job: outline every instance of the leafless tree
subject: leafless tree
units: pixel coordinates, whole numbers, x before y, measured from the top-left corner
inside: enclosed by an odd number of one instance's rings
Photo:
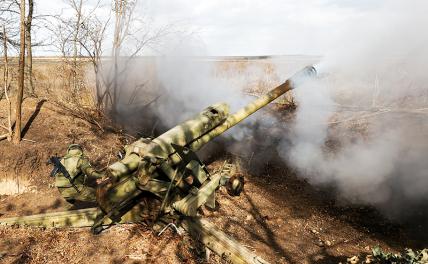
[[[113,72],[108,75],[113,76],[106,84],[105,91],[105,95],[110,99],[111,107],[110,105],[113,116],[117,114],[117,106],[119,99],[118,76],[119,78],[119,60],[121,53],[121,49],[124,42],[129,35],[129,31],[133,18],[133,14],[136,6],[137,0],[113,0],[113,10],[115,15],[114,32],[112,52],[112,56],[113,62],[110,68]]]
[[[6,128],[8,133],[3,135],[0,135],[0,140],[6,138],[7,138],[10,142],[12,138],[12,134],[11,113],[11,103],[8,93],[9,95],[9,90],[10,84],[9,77],[8,56],[7,49],[8,51],[8,44],[6,30],[4,24],[2,28],[3,49],[4,57],[3,55],[4,65],[3,83],[4,85],[4,94],[7,101],[8,120]]]
[[[65,62],[71,69],[72,74],[71,78],[64,78],[73,81],[69,86],[75,88],[74,83],[83,81],[83,76],[78,76],[79,68],[83,66],[78,57],[89,58],[94,70],[95,76],[94,103],[98,110],[109,110],[113,117],[117,112],[117,108],[120,98],[120,79],[126,79],[128,65],[145,47],[154,43],[163,35],[167,33],[168,26],[157,30],[148,27],[146,23],[142,23],[141,18],[134,14],[137,4],[137,0],[112,0],[112,11],[114,15],[114,22],[110,23],[109,19],[103,19],[97,16],[97,10],[100,6],[100,0],[95,6],[88,9],[89,4],[84,0],[65,0],[72,12],[71,16],[58,15],[56,24],[53,30],[56,37],[55,44],[62,54]],[[112,45],[106,44],[109,31],[113,33]],[[103,56],[104,52],[111,47],[111,57]]]
[[[7,39],[8,44],[15,48],[19,48],[19,28],[14,25],[19,24],[19,18],[20,14],[19,3],[15,0],[4,0],[0,2],[0,23],[5,26],[5,31],[7,32],[7,36],[6,41]],[[0,32],[1,36],[3,40],[3,32]]]
[[[17,144],[21,141],[21,127],[22,103],[24,87],[24,83],[25,55],[25,39],[26,31],[25,18],[26,20],[25,11],[25,0],[21,0],[20,5],[20,45],[19,62],[19,66],[18,87],[16,99],[15,116],[14,143]]]
[[[25,23],[26,27],[26,38],[27,60],[27,67],[29,86],[29,92],[31,96],[35,96],[35,91],[33,79],[33,73],[32,42],[32,34],[31,34],[33,18],[34,3],[33,0],[28,0],[28,12]]]
[[[76,95],[82,85],[83,76],[80,76],[81,64],[81,58],[83,55],[84,50],[81,43],[85,42],[88,34],[84,26],[92,23],[88,20],[94,19],[94,13],[99,5],[100,1],[97,2],[95,6],[90,10],[86,10],[85,7],[88,1],[82,0],[66,0],[65,2],[73,13],[71,16],[64,16],[60,14],[56,16],[56,22],[52,28],[53,35],[55,36],[53,43],[62,54],[63,60],[70,67],[71,77],[71,88],[74,94]]]
[[[115,15],[114,32],[112,51],[112,64],[105,82],[105,86],[106,98],[109,99],[110,104],[109,106],[113,119],[117,113],[117,108],[120,101],[120,92],[119,79],[125,79],[124,75],[126,75],[130,62],[146,47],[155,43],[163,36],[169,33],[169,26],[156,29],[152,28],[147,28],[147,24],[139,18],[135,16],[135,10],[139,0],[113,0],[113,10]],[[124,54],[122,52],[123,46],[126,46],[128,52]],[[146,27],[134,26],[138,24]]]
[[[82,12],[83,0],[68,0],[67,3],[72,7],[75,12],[75,17],[73,25],[72,41],[73,45],[73,54],[72,69],[73,87],[73,91],[76,91],[75,92],[79,90],[79,85],[77,76],[78,72],[78,55],[80,58],[80,50],[78,46],[79,46],[80,31],[82,22]]]
[[[100,20],[96,15],[92,19],[88,19],[86,23],[82,25],[85,33],[83,38],[80,39],[80,43],[86,52],[86,55],[89,57],[92,64],[95,75],[95,94],[96,107],[98,110],[102,110],[104,105],[104,99],[107,93],[103,90],[102,73],[101,75],[102,62],[103,46],[106,35],[107,26],[109,25],[109,18],[105,21]]]
[[[34,15],[34,0],[28,0],[27,4],[28,8],[28,12],[26,15],[25,25],[26,31],[26,50],[27,54],[26,71],[26,75],[28,82],[28,92],[30,96],[35,96],[35,91],[33,71],[33,52],[32,50],[34,46],[40,46],[43,44],[39,42],[34,43],[32,36],[31,31],[33,27],[33,21],[36,20],[40,23],[47,17],[44,15]],[[17,0],[4,0],[0,2],[0,23],[6,25],[6,30],[8,33],[8,43],[14,48],[19,49],[20,43],[19,39],[20,35],[19,27],[15,26],[19,25],[20,17],[20,2]]]
[[[2,44],[0,48],[4,48],[3,49],[2,51],[4,56],[3,58],[4,62],[3,67],[4,73],[6,73],[7,64],[6,62],[7,54],[7,50],[8,46],[16,47],[20,44],[10,37],[9,30],[15,21],[13,19],[14,17],[4,11],[7,7],[4,2],[0,2],[0,25],[2,25],[2,29],[0,32],[0,39],[2,40]],[[4,90],[3,88],[0,94],[0,100],[2,100],[5,95],[6,95]],[[7,69],[7,72],[9,72],[9,69]],[[9,74],[7,74],[8,78]],[[7,87],[9,88],[9,84]]]

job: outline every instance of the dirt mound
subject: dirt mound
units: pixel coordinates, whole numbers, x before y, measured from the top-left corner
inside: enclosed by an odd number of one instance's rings
[[[82,145],[87,153],[90,153],[92,161],[96,167],[101,167],[106,165],[115,154],[113,152],[121,146],[124,139],[121,135],[106,131],[101,131],[91,124],[83,120],[71,115],[65,110],[58,107],[46,100],[39,100],[32,98],[28,98],[24,101],[23,108],[23,140],[21,144],[15,145],[6,141],[1,142],[0,155],[2,158],[0,165],[1,170],[0,177],[3,180],[17,180],[26,182],[26,184],[37,186],[38,189],[43,188],[47,188],[51,182],[48,176],[51,168],[45,163],[51,155],[63,155],[66,151],[68,144],[77,143]],[[0,105],[0,116],[4,121],[6,117],[6,107],[2,105],[6,102],[1,100]]]

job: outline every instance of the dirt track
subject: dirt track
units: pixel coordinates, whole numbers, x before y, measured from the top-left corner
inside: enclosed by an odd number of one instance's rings
[[[205,209],[203,213],[231,236],[272,263],[332,263],[345,262],[349,256],[369,254],[372,247],[379,245],[388,250],[400,250],[412,242],[400,228],[389,223],[369,208],[352,208],[336,205],[326,190],[316,190],[304,181],[297,178],[293,171],[279,162],[252,169],[251,165],[230,154],[219,152],[211,155],[208,159],[210,168],[218,167],[224,159],[239,160],[246,180],[244,193],[239,197],[230,197],[221,190],[217,210],[211,211]],[[82,144],[91,160],[97,168],[103,168],[111,161],[124,140],[123,136],[110,132],[101,132],[95,127],[80,119],[66,115],[59,109],[48,102],[41,103],[34,99],[27,99],[24,103],[25,122],[30,121],[24,137],[33,141],[23,141],[18,147],[4,141],[0,143],[0,179],[12,182],[21,181],[20,193],[0,196],[0,217],[5,217],[64,210],[66,205],[52,185],[53,180],[48,177],[50,168],[44,163],[50,155],[64,153],[68,144],[73,142]],[[79,263],[83,262],[108,263],[183,263],[204,262],[204,254],[195,243],[170,232],[158,237],[145,227],[136,225],[116,226],[99,236],[91,235],[88,229],[52,229],[1,227],[0,252],[5,263]],[[221,262],[220,258],[212,256],[209,262]],[[4,113],[0,113],[0,118],[4,118]],[[422,246],[420,242],[413,245]]]

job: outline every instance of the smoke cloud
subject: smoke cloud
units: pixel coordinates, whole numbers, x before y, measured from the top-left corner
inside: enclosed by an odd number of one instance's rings
[[[242,71],[230,68],[219,59],[207,57],[203,42],[189,35],[188,39],[178,38],[178,42],[172,38],[168,45],[164,46],[160,56],[152,57],[121,58],[119,62],[119,73],[116,77],[112,71],[113,66],[111,62],[105,62],[103,76],[107,83],[114,83],[115,78],[118,84],[118,108],[116,121],[124,126],[128,131],[139,132],[146,136],[152,129],[158,134],[194,116],[210,105],[221,102],[228,103],[232,112],[246,105],[253,97],[243,94],[242,90],[250,84],[258,81],[263,74],[260,68],[243,67]],[[232,136],[241,137],[240,134],[245,133],[244,128],[236,133],[231,133]]]
[[[335,186],[339,193],[339,198],[354,202],[376,206],[392,217],[403,216],[405,209],[428,202],[428,153],[427,128],[428,114],[426,106],[428,95],[428,76],[426,72],[428,65],[428,36],[425,32],[428,18],[424,12],[428,7],[427,1],[385,1],[384,5],[374,12],[360,18],[337,37],[331,45],[332,51],[327,54],[316,67],[320,75],[320,79],[305,84],[294,91],[298,105],[297,115],[290,138],[282,143],[278,149],[280,155],[300,171],[312,184],[331,185]]]
[[[337,190],[339,200],[376,206],[391,217],[403,216],[405,209],[426,208],[428,197],[428,112],[426,107],[428,100],[428,76],[425,71],[428,67],[428,37],[425,33],[428,17],[424,12],[428,7],[426,1],[414,1],[410,4],[397,1],[387,1],[375,10],[359,17],[341,33],[331,40],[332,51],[326,54],[316,66],[319,74],[318,78],[302,84],[292,93],[298,106],[294,121],[290,123],[281,123],[277,117],[258,112],[239,126],[226,133],[226,137],[234,139],[228,143],[228,151],[262,163],[274,159],[277,154],[312,184],[334,186]],[[142,132],[142,136],[157,135],[198,113],[207,106],[219,102],[228,102],[233,112],[255,98],[242,94],[243,89],[251,94],[253,88],[266,91],[274,87],[295,72],[320,59],[313,57],[285,57],[259,61],[254,64],[244,61],[222,63],[213,58],[205,57],[206,51],[202,42],[194,38],[180,39],[180,43],[167,40],[161,57],[127,60],[123,76],[116,76],[120,85],[119,121],[130,131]]]

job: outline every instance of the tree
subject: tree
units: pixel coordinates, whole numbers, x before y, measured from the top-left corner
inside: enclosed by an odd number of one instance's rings
[[[80,58],[80,50],[78,46],[79,46],[80,31],[82,23],[82,12],[83,0],[68,0],[69,6],[70,4],[75,12],[75,20],[73,26],[73,31],[74,29],[72,41],[73,43],[73,60],[72,67],[73,87],[73,91],[76,92],[78,91],[79,87],[77,75],[78,73],[78,63],[77,65],[78,55]]]
[[[106,21],[101,21],[96,15],[92,19],[88,19],[86,23],[82,25],[84,32],[84,37],[80,39],[80,43],[86,52],[89,57],[92,64],[95,75],[95,96],[96,106],[97,110],[102,110],[104,106],[104,99],[106,94],[103,90],[102,77],[101,70],[102,72],[102,62],[101,60],[103,52],[103,46],[107,28],[109,24],[109,19]]]
[[[20,49],[19,58],[18,81],[18,87],[16,100],[15,115],[14,143],[17,144],[21,141],[21,130],[22,104],[24,85],[24,81],[25,75],[24,77],[25,61],[25,42],[26,36],[25,38],[26,33],[25,16],[25,0],[21,0],[20,3]]]
[[[113,0],[113,10],[115,14],[114,35],[112,49],[112,65],[110,65],[110,71],[107,77],[109,79],[105,83],[106,99],[110,98],[110,111],[113,118],[114,119],[118,113],[117,107],[120,102],[120,87],[119,83],[120,79],[126,79],[124,75],[126,75],[129,64],[144,48],[157,42],[163,36],[167,34],[170,28],[170,25],[156,29],[149,26],[140,19],[135,17],[134,14],[138,1],[139,0]],[[122,54],[122,50],[125,45],[126,45],[127,54]],[[144,26],[135,26],[139,24]]]
[[[15,48],[19,47],[19,33],[19,29],[15,25],[19,24],[19,17],[20,13],[19,8],[19,3],[13,0],[4,0],[0,2],[0,22],[5,28],[5,32],[7,32],[7,37],[6,39],[8,44]],[[0,32],[1,36],[3,40],[3,32]]]
[[[99,6],[100,0],[96,4],[91,10],[86,10],[85,7],[87,1],[83,0],[66,0],[65,2],[72,12],[71,15],[65,16],[62,14],[55,16],[56,22],[51,29],[54,38],[53,45],[56,46],[61,53],[64,61],[67,66],[71,76],[67,79],[72,81],[68,83],[74,97],[76,97],[81,86],[83,77],[80,74],[81,66],[80,59],[82,56],[82,43],[85,42],[88,35],[84,26],[91,24],[90,20],[97,19],[94,13]]]
[[[0,140],[7,138],[9,142],[12,138],[12,134],[11,113],[11,104],[10,99],[8,94],[10,85],[9,78],[8,57],[8,52],[7,54],[8,46],[7,48],[8,43],[6,31],[5,27],[3,24],[2,33],[3,44],[4,62],[3,82],[4,84],[4,94],[7,101],[8,119],[7,127],[8,133],[0,136]]]
[[[129,64],[140,52],[144,47],[155,42],[164,34],[166,34],[169,27],[166,27],[155,30],[142,21],[134,16],[137,0],[112,0],[112,9],[115,19],[114,24],[109,23],[109,19],[102,20],[97,14],[100,2],[90,9],[87,8],[87,1],[81,0],[65,0],[72,12],[69,16],[57,15],[57,22],[52,30],[56,39],[54,42],[56,46],[61,52],[65,63],[69,65],[73,75],[65,80],[72,80],[76,78],[78,82],[83,81],[83,77],[78,75],[80,65],[78,57],[89,57],[91,63],[95,74],[95,79],[94,100],[96,108],[101,111],[108,110],[114,119],[120,99],[120,81],[126,77]],[[111,59],[102,56],[105,50],[107,35],[112,31]],[[113,29],[109,26],[113,24]],[[71,84],[70,87],[76,87]],[[122,48],[126,45],[126,49]]]
[[[131,23],[133,18],[133,14],[137,1],[127,0],[113,0],[113,10],[115,14],[115,21],[113,43],[112,53],[113,65],[112,67],[113,71],[113,78],[109,84],[106,88],[107,95],[111,98],[111,111],[114,117],[117,113],[117,107],[119,99],[118,77],[120,76],[119,69],[119,61],[121,50],[123,43],[129,35],[129,31]]]
[[[28,12],[26,20],[26,37],[27,59],[27,68],[28,72],[29,88],[29,92],[31,96],[35,96],[35,90],[33,80],[33,68],[32,64],[33,60],[32,55],[32,37],[31,33],[33,17],[33,13],[34,5],[33,0],[28,0]]]
[[[43,15],[34,15],[34,0],[28,0],[28,13],[26,16],[25,24],[26,34],[26,49],[27,55],[26,70],[25,74],[28,81],[28,92],[30,96],[35,96],[35,92],[33,72],[33,61],[32,56],[33,52],[32,50],[34,46],[38,46],[43,45],[42,42],[33,42],[31,31],[34,25],[34,21],[38,22],[35,26],[42,24],[41,22],[45,22],[47,16]],[[8,33],[8,43],[14,48],[19,49],[20,45],[20,39],[19,41],[20,32],[19,27],[15,26],[20,24],[20,3],[16,0],[2,0],[0,3],[0,24],[6,25],[6,30]],[[0,31],[0,36],[2,34]]]

